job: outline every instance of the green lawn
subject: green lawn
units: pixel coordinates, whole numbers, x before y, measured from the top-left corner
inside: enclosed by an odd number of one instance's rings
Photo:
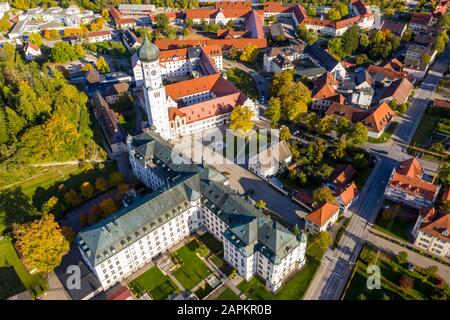
[[[177,259],[181,261],[181,266],[172,273],[177,279],[182,284],[184,288],[191,289],[197,285],[200,281],[208,276],[211,272],[202,260],[196,255],[195,251],[198,247],[198,243],[194,240],[192,241],[175,252],[174,254]]]
[[[28,289],[35,296],[39,296],[48,288],[47,280],[37,273],[31,275],[27,270],[18,256],[12,244],[9,240],[4,239],[0,241],[0,300],[3,300]]]
[[[298,300],[302,298],[315,274],[320,264],[312,259],[307,261],[307,262],[297,274],[281,287],[281,288],[275,295],[265,289],[265,284],[258,278],[254,277],[249,281],[243,281],[238,287],[244,294],[254,300]]]
[[[317,261],[318,262],[320,262],[325,252],[326,251],[322,249],[316,244],[311,241],[309,241],[306,252],[306,256],[307,256]]]
[[[433,133],[441,117],[436,115],[432,115],[425,113],[422,118],[420,123],[411,141],[411,145],[421,147],[425,146],[429,140]]]
[[[177,287],[170,278],[162,273],[159,268],[155,266],[151,268],[143,274],[129,283],[130,287],[137,296],[142,296],[145,292],[152,296],[156,300],[162,300],[167,298],[171,294],[177,291]]]
[[[398,238],[405,241],[409,241],[409,236],[411,228],[411,224],[407,222],[405,218],[399,215],[396,216],[393,222],[389,229],[390,220],[384,220],[381,212],[377,218],[374,228],[396,238]]]
[[[230,288],[227,288],[226,290],[219,295],[216,299],[217,300],[241,300],[239,296],[233,292]]]
[[[393,121],[386,129],[379,138],[374,138],[370,137],[368,138],[368,142],[373,143],[384,143],[390,140],[390,139],[396,128],[399,122]]]
[[[408,271],[405,265],[400,265],[391,257],[381,254],[378,257],[376,264],[379,266],[381,275],[381,289],[377,290],[371,290],[367,288],[366,282],[369,275],[367,273],[368,258],[376,253],[372,248],[365,246],[357,262],[355,272],[353,276],[350,280],[347,288],[344,294],[344,300],[358,300],[360,295],[364,295],[367,300],[379,300],[383,299],[396,300],[420,300],[429,299],[436,289],[433,278],[423,280],[423,275],[416,271]],[[399,280],[403,275],[407,275],[413,279],[413,288],[408,290],[402,289],[399,284]],[[448,285],[444,283],[441,287],[445,290],[449,290]]]
[[[245,72],[239,69],[235,68],[227,69],[226,75],[228,80],[234,84],[236,88],[244,92],[250,99],[257,100],[258,96],[257,86],[255,82],[251,76]]]
[[[88,170],[85,170],[78,165],[53,166],[40,169],[40,174],[33,178],[4,190],[0,191],[0,235],[4,229],[9,227],[15,222],[23,222],[28,220],[39,213],[41,207],[53,194],[62,200],[64,191],[73,189],[78,191],[83,182],[89,181],[93,186],[97,177],[102,176],[107,178],[109,174],[116,170],[116,166],[115,162],[105,162],[104,170],[96,168]],[[64,189],[60,189],[60,185],[64,185]]]
[[[223,248],[223,244],[219,241],[212,235],[210,233],[206,232],[197,239],[202,243],[209,249],[211,253],[216,254],[222,252]]]
[[[195,292],[196,296],[201,300],[205,298],[209,293],[213,291],[213,288],[207,283],[205,283],[203,287],[198,288]]]

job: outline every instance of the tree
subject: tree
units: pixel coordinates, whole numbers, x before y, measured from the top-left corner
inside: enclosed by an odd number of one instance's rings
[[[47,29],[45,30],[44,31],[44,38],[47,40],[57,40],[61,39],[61,37],[59,31],[55,29],[50,29],[52,30]]]
[[[427,54],[423,54],[421,58],[421,62],[425,64],[429,64],[431,60],[431,56]]]
[[[332,6],[335,8],[339,11],[340,15],[342,18],[347,16],[349,13],[349,9],[347,4],[342,2],[337,2]]]
[[[109,175],[109,184],[113,186],[118,185],[118,184],[123,182],[124,180],[124,176],[119,172],[114,172]]]
[[[109,73],[110,71],[109,65],[108,64],[106,60],[103,56],[100,56],[97,60],[96,65],[97,69],[101,72],[99,73]]]
[[[81,58],[85,56],[86,54],[85,50],[82,45],[78,44],[75,44],[73,47],[75,53],[77,57],[77,58]]]
[[[100,208],[102,209],[103,217],[106,217],[117,211],[117,208],[113,200],[114,199],[109,198],[104,200],[100,202]]]
[[[84,72],[88,72],[95,69],[92,65],[93,64],[88,63],[86,64],[82,67],[82,71]]]
[[[315,7],[309,7],[307,10],[307,14],[308,16],[313,18],[317,16],[317,11]]]
[[[337,37],[335,38],[333,38],[328,41],[327,46],[328,52],[333,56],[339,61],[345,56],[345,53],[343,47],[341,38]]]
[[[316,127],[317,131],[320,133],[325,134],[329,134],[334,128],[336,124],[336,120],[333,116],[329,115],[326,115],[326,116],[320,119]]]
[[[364,294],[360,293],[362,294],[358,294],[357,299],[358,300],[367,300],[367,298]]]
[[[442,53],[445,49],[445,47],[449,39],[447,34],[446,31],[442,31],[438,36],[436,39],[435,46],[434,44],[435,51],[436,49],[438,53]]]
[[[263,200],[258,200],[257,202],[256,200],[255,207],[259,209],[264,209],[266,206],[266,202]]]
[[[71,189],[66,193],[64,195],[64,199],[67,205],[71,207],[73,207],[77,206],[81,204],[81,200],[78,194],[78,193]]]
[[[342,159],[346,156],[347,142],[344,140],[338,140],[336,143],[335,149],[333,151],[331,155],[332,158],[336,160]]]
[[[441,28],[445,29],[449,29],[450,27],[450,13],[444,13],[439,19],[438,24]]]
[[[405,291],[410,290],[414,287],[414,279],[406,275],[402,275],[399,280],[400,287]]]
[[[294,235],[294,236],[298,237],[296,236],[300,235],[301,232],[299,227],[298,224],[295,224],[294,228],[292,232]]]
[[[58,204],[59,200],[56,196],[53,196],[42,205],[41,210],[44,213],[48,213],[54,211],[54,210]]]
[[[368,161],[364,153],[356,153],[353,158],[352,164],[355,168],[359,169],[363,169],[368,167]]]
[[[356,25],[354,25],[346,30],[341,39],[342,47],[344,52],[347,56],[351,55],[358,49],[359,45],[359,27]]]
[[[155,18],[156,25],[159,32],[166,34],[169,31],[170,27],[170,23],[169,19],[166,14],[160,13]]]
[[[336,133],[337,131],[337,135],[338,139],[340,139],[344,136],[348,134],[351,129],[352,125],[349,119],[343,116],[341,116],[337,121],[337,122],[335,129]]]
[[[337,202],[335,197],[333,194],[332,190],[327,187],[319,187],[313,191],[312,199],[314,203],[315,203],[317,207],[326,202],[330,202],[336,204]]]
[[[88,28],[92,31],[99,31],[103,29],[106,23],[105,18],[101,17],[94,22],[90,24]]]
[[[83,197],[83,198],[88,199],[92,198],[92,197],[94,193],[94,189],[92,185],[88,182],[84,182],[81,186],[81,193]]]
[[[439,173],[439,177],[442,183],[446,184],[450,184],[450,162],[444,162],[441,169]]]
[[[402,251],[398,253],[396,257],[397,262],[401,265],[406,264],[408,261],[408,256],[407,252],[403,251]]]
[[[62,42],[57,42],[51,50],[50,52],[50,56],[52,61],[58,63],[64,63],[75,60],[79,58],[77,54],[74,49],[74,47],[69,44],[65,42],[61,41]]]
[[[324,179],[328,177],[332,174],[333,170],[334,170],[333,167],[332,167],[325,163],[323,163],[315,173],[315,176],[319,177],[322,179]]]
[[[407,43],[411,41],[413,37],[413,30],[411,28],[407,28],[404,33],[401,39],[401,41]]]
[[[109,16],[109,10],[107,8],[103,8],[101,11],[101,13],[102,17],[106,20]]]
[[[124,196],[130,189],[131,188],[127,185],[129,184],[123,183],[119,183],[117,186],[118,191],[118,195],[120,196]]]
[[[240,56],[240,60],[247,62],[254,62],[258,54],[258,48],[253,44],[248,44],[244,49],[241,54]]]
[[[249,107],[245,106],[236,105],[232,111],[230,115],[230,126],[229,124],[230,129],[235,130],[241,130],[245,133],[249,132],[253,127],[254,125],[252,121],[254,114],[252,110]]]
[[[283,126],[280,130],[280,139],[285,141],[289,141],[291,136],[289,128],[287,126]]]
[[[364,144],[368,139],[368,130],[366,126],[361,122],[358,122],[352,126],[347,134],[346,137],[347,142],[354,146],[360,146]]]
[[[310,31],[308,31],[305,25],[301,24],[300,23],[297,30],[300,38],[306,42],[308,44],[312,44],[317,41],[317,36],[314,32]]]
[[[339,20],[341,19],[341,15],[340,11],[334,8],[333,8],[329,10],[327,14],[328,19],[335,21]]]
[[[0,21],[0,32],[7,32],[10,28],[12,24],[11,23],[9,20],[8,15],[7,13],[4,13],[2,19]]]
[[[432,265],[423,269],[422,272],[427,278],[432,277],[436,277],[438,271],[438,267],[436,265]]]
[[[281,101],[280,99],[275,97],[271,97],[268,102],[268,106],[266,110],[265,111],[265,116],[266,116],[272,120],[274,126],[277,126],[281,116]]]
[[[102,192],[106,191],[108,187],[108,183],[105,178],[101,177],[98,177],[95,182],[95,187],[98,191]]]
[[[355,57],[355,62],[357,66],[362,66],[368,64],[370,62],[369,59],[366,54],[360,54]]]
[[[369,36],[365,34],[361,34],[360,36],[359,43],[360,46],[365,49],[366,48],[369,46],[370,42]]]
[[[60,265],[63,256],[69,251],[70,247],[69,243],[64,236],[59,224],[55,220],[53,215],[49,214],[44,214],[42,218],[33,222],[19,225],[15,224],[13,227],[13,235],[16,240],[16,247],[27,265],[32,268],[36,268],[40,272],[47,274]]]
[[[42,38],[41,34],[37,32],[36,32],[29,34],[29,41],[34,44],[40,47],[42,46],[43,39]]]
[[[325,250],[330,246],[332,242],[332,238],[330,234],[326,231],[322,231],[315,237],[314,238],[314,242],[317,246],[323,250]]]

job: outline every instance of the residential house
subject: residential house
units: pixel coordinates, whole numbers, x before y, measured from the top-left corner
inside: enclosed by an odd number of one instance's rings
[[[330,73],[334,75],[337,80],[343,80],[346,76],[346,71],[342,64],[329,54],[326,50],[321,47],[319,43],[314,43],[316,44],[306,46],[304,51],[314,63],[323,67]]]
[[[30,42],[25,46],[24,51],[26,61],[31,61],[38,57],[39,57],[42,55],[40,47]]]
[[[332,103],[335,102],[342,104],[345,102],[345,97],[341,94],[336,91],[338,86],[338,82],[331,73],[327,72],[319,77],[314,81],[314,85],[315,89],[312,98],[311,109],[312,111],[325,112]]]
[[[419,45],[413,44],[408,46],[405,54],[404,65],[403,71],[407,73],[412,77],[416,79],[421,79],[424,77],[429,66],[434,60],[437,54],[436,50],[432,48]],[[424,60],[425,57],[428,57],[428,61]]]
[[[294,68],[294,62],[301,59],[305,56],[303,52],[306,45],[301,43],[292,46],[284,47],[271,47],[268,52],[264,54],[263,59],[263,66],[265,71],[274,73],[279,72],[283,70],[290,69]]]
[[[96,43],[106,41],[110,41],[112,40],[112,36],[111,31],[107,30],[103,31],[96,31],[88,32],[86,35],[86,39],[88,43]]]
[[[142,39],[137,37],[135,33],[129,29],[125,29],[122,33],[123,40],[124,44],[129,51],[134,53],[137,49],[141,45],[143,41]]]
[[[321,205],[315,210],[305,216],[305,231],[309,234],[314,235],[319,233],[328,229],[337,221],[339,214],[340,210],[338,205],[330,202],[326,202]]]
[[[113,104],[117,103],[122,95],[128,94],[129,88],[129,84],[125,82],[121,82],[119,83],[109,84],[103,92],[103,95],[105,99],[109,104]]]
[[[388,30],[393,34],[401,39],[403,36],[403,35],[407,28],[407,24],[405,23],[397,22],[389,20],[384,20],[381,25],[381,30]]]
[[[355,81],[354,79],[355,86],[352,91],[351,98],[351,103],[366,108],[370,106],[372,102],[373,97],[375,93],[373,86],[374,81],[368,71],[365,69],[355,75]]]
[[[356,176],[357,172],[350,164],[344,164],[342,165],[337,165],[333,173],[329,176],[325,185],[330,188],[333,192],[338,202],[339,206],[341,212],[346,212],[349,207],[355,202],[358,196],[358,190],[356,186],[352,181],[355,176]]]
[[[367,70],[372,77],[375,83],[386,87],[390,85],[393,81],[404,78],[406,75],[406,73],[401,71],[393,70],[391,65],[378,66],[376,65],[369,65],[367,69]]]
[[[433,18],[431,14],[427,13],[413,13],[413,15],[412,15],[409,23],[409,27],[414,31],[419,32],[426,29],[426,28],[432,24]]]
[[[445,258],[450,258],[450,237],[449,233],[450,227],[450,213],[445,212],[438,210],[433,207],[425,207],[420,210],[416,223],[413,228],[412,234],[415,238],[414,245],[433,254],[441,256]]]
[[[391,109],[387,103],[382,103],[375,107],[369,110],[361,110],[360,108],[356,108],[341,104],[333,103],[325,113],[325,115],[331,115],[337,117],[343,116],[350,120],[352,123],[361,122],[368,128],[368,133],[369,137],[378,138],[382,135],[385,130],[390,124],[392,120],[396,113]]]
[[[381,98],[380,102],[387,102],[394,101],[398,104],[402,104],[407,102],[410,95],[413,89],[413,84],[406,78],[402,78],[404,79],[399,79],[391,83],[385,90]]]
[[[348,210],[357,199],[359,194],[358,189],[355,183],[351,182],[350,184],[341,189],[337,189],[335,192],[336,200],[338,201],[339,207],[340,212],[344,213]]]
[[[411,158],[411,159],[400,162],[399,166],[393,169],[392,173],[385,191],[386,198],[395,202],[415,208],[419,209],[425,207],[433,206],[439,192],[440,187],[424,180],[423,179],[423,169],[417,158]]]
[[[386,69],[395,71],[400,72],[402,71],[403,65],[397,58],[391,58],[380,64],[380,67],[382,67]]]
[[[450,100],[444,99],[435,99],[433,105],[434,107],[439,108],[446,109],[450,109]]]
[[[286,167],[291,163],[292,157],[288,144],[285,140],[281,140],[281,141],[277,143],[270,146],[270,147],[251,157],[250,157],[248,166],[249,170],[253,172],[257,175],[263,178],[267,178],[276,174],[282,164]]]

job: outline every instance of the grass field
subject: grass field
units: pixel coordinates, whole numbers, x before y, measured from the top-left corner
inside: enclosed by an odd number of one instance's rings
[[[434,115],[432,115],[425,113],[422,118],[420,123],[411,141],[411,145],[416,145],[414,146],[422,147],[426,145],[433,133],[441,117]]]
[[[396,128],[399,122],[393,121],[386,129],[379,138],[374,138],[370,137],[368,138],[368,142],[373,143],[384,143],[390,140],[390,139]]]
[[[253,300],[297,300],[302,299],[320,264],[314,260],[310,259],[306,263],[298,273],[286,283],[281,288],[275,295],[270,292],[265,288],[265,284],[259,279],[255,277],[248,281],[244,281],[237,287]]]
[[[379,214],[375,223],[374,228],[396,238],[398,238],[405,241],[409,241],[409,235],[411,231],[413,225],[407,221],[408,220],[404,217],[411,213],[406,212],[400,212],[395,218],[392,224],[390,226],[390,219],[388,220],[383,219],[383,214],[381,213]]]
[[[30,274],[18,256],[13,246],[9,240],[4,239],[0,241],[0,300],[3,300],[28,289],[35,296],[41,295],[47,288],[47,280],[38,274]]]
[[[172,273],[177,279],[182,284],[184,288],[191,289],[195,287],[200,281],[208,276],[211,272],[211,271],[200,258],[196,255],[195,251],[198,247],[198,243],[196,241],[192,241],[176,251],[174,255],[181,261],[181,266]]]
[[[216,299],[217,300],[241,300],[239,296],[233,292],[230,288],[227,288],[226,290],[219,295]]]
[[[152,296],[153,299],[158,300],[162,300],[167,298],[171,294],[177,291],[177,288],[170,278],[162,273],[159,268],[155,266],[148,270],[143,274],[129,283],[130,287],[138,297],[146,293]]]
[[[242,70],[236,68],[232,68],[227,70],[226,74],[227,76],[227,80],[233,83],[236,87],[238,89],[242,91],[250,98],[254,100],[258,100],[258,93],[256,84],[253,78]]]

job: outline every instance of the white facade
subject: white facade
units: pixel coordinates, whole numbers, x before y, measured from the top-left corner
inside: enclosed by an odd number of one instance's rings
[[[109,41],[112,40],[112,36],[110,32],[108,33],[107,33],[96,35],[90,36],[88,32],[87,38],[87,42],[90,43],[96,43],[105,41]]]
[[[419,230],[414,243],[414,245],[431,253],[437,255],[447,258],[450,258],[450,242],[440,239],[430,234],[420,231]]]
[[[33,60],[38,57],[41,56],[41,49],[39,48],[38,47],[36,51],[36,49],[29,45],[27,45],[26,48],[25,53],[25,57],[26,61],[30,61]]]
[[[10,7],[9,2],[0,2],[0,18],[3,17],[4,13],[8,12],[9,10],[10,12]]]

